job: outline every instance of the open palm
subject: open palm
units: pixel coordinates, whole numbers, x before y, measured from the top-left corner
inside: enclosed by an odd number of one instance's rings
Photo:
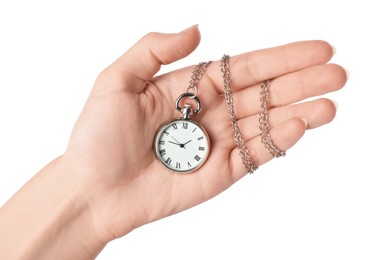
[[[68,166],[72,185],[81,191],[90,206],[91,215],[98,237],[109,240],[119,237],[144,224],[181,211],[200,203],[220,193],[247,173],[238,153],[233,137],[224,97],[222,76],[218,61],[210,64],[199,85],[199,94],[204,110],[193,118],[207,129],[211,143],[209,158],[201,168],[190,174],[173,173],[160,164],[154,153],[153,142],[156,131],[163,123],[179,116],[174,104],[178,96],[186,91],[193,67],[184,68],[158,77],[154,77],[162,64],[168,64],[186,56],[194,50],[200,41],[198,27],[192,27],[178,34],[148,34],[99,76],[83,111],[74,129],[68,149],[63,158]],[[330,122],[335,115],[336,108],[332,102],[326,99],[320,99],[303,103],[293,104],[304,99],[340,89],[346,83],[346,73],[339,65],[327,64],[333,54],[331,46],[323,41],[306,41],[239,55],[231,58],[232,85],[238,122],[252,158],[257,165],[264,164],[272,158],[260,141],[258,125],[260,82],[272,78],[269,104],[270,132],[275,144],[285,151],[296,143],[308,128],[314,128]]]

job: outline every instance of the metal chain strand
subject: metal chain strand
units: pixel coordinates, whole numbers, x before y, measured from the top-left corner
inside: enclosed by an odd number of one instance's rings
[[[233,129],[233,135],[242,161],[246,168],[249,173],[252,173],[259,168],[253,163],[253,162],[241,134],[241,132],[238,126],[234,111],[234,101],[231,89],[231,76],[230,72],[229,61],[230,57],[228,55],[224,55],[221,60],[221,70],[223,74],[224,93],[228,108],[229,115],[232,129]]]
[[[268,112],[267,105],[269,93],[269,90],[271,83],[270,79],[266,81],[263,81],[260,85],[261,90],[260,91],[260,95],[261,109],[259,115],[259,122],[260,126],[259,126],[261,141],[272,156],[277,158],[286,155],[286,152],[281,150],[276,146],[273,143],[271,137],[269,133]]]
[[[195,98],[198,94],[198,86],[197,88],[198,83],[205,72],[207,67],[212,61],[207,61],[209,62],[201,62],[197,65],[194,68],[187,90],[188,93],[192,93],[195,94],[191,97],[189,98]]]

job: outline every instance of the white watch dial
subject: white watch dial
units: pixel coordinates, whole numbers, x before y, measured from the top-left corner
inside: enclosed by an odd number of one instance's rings
[[[209,151],[209,141],[206,131],[199,125],[193,121],[178,119],[180,120],[175,120],[163,126],[158,132],[155,141],[155,151],[158,158],[166,167],[174,171],[181,172],[188,172],[193,170],[202,165],[207,158]]]

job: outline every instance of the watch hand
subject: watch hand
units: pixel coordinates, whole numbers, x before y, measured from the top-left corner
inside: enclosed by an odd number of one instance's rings
[[[167,141],[170,143],[181,146],[181,144],[180,143],[176,143],[171,141]]]
[[[193,140],[190,140],[185,143],[182,145],[184,146]]]
[[[172,136],[171,137],[172,139],[178,143],[176,144],[180,144],[178,145],[182,144],[178,141]]]
[[[172,139],[176,141],[176,143],[169,141],[171,143],[178,145],[182,148],[184,148],[184,144],[182,144],[178,141],[172,136],[171,137]]]

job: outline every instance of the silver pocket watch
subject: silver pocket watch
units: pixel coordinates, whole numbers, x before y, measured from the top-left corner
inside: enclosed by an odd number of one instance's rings
[[[175,172],[184,173],[188,173],[199,169],[207,159],[210,148],[210,143],[208,135],[205,129],[198,123],[192,120],[191,119],[191,115],[199,113],[201,109],[201,104],[199,98],[192,93],[183,93],[176,101],[176,109],[182,113],[182,116],[178,119],[176,119],[162,125],[156,134],[154,144],[155,152],[158,159],[165,167]],[[179,106],[183,99],[193,99],[197,104],[196,109],[192,109],[191,104],[185,103],[184,107]]]

